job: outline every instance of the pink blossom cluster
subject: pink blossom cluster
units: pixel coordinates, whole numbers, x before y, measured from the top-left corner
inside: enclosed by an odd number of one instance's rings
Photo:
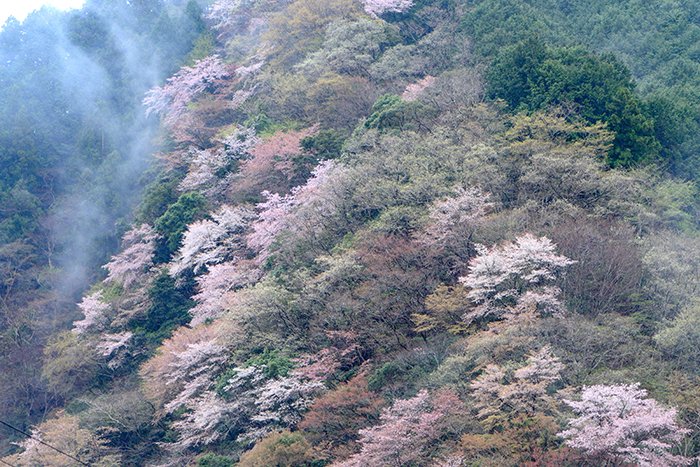
[[[333,464],[339,467],[358,467],[370,465],[405,465],[420,464],[421,456],[436,442],[443,432],[445,418],[459,409],[461,402],[455,394],[448,390],[443,390],[431,395],[428,391],[422,390],[415,397],[405,400],[398,400],[389,408],[383,410],[378,425],[359,431],[362,450],[343,462]]]
[[[579,416],[569,421],[567,429],[557,435],[565,439],[566,446],[582,450],[586,454],[604,464],[633,464],[643,467],[683,466],[691,464],[691,459],[670,452],[674,446],[678,444],[689,431],[678,426],[676,421],[677,411],[672,408],[665,408],[653,399],[647,398],[647,392],[636,384],[629,385],[599,385],[584,387],[578,400],[564,400]]]
[[[191,268],[195,275],[211,265],[220,263],[242,253],[244,245],[242,236],[253,216],[252,212],[245,208],[224,205],[208,219],[197,221],[189,225],[183,237],[182,245],[177,256],[170,264],[169,271],[171,275],[176,276]]]
[[[414,83],[409,84],[405,89],[402,95],[402,99],[408,102],[416,101],[423,93],[424,91],[435,83],[436,79],[434,76],[429,75]]]
[[[547,285],[547,282],[554,280],[558,272],[576,262],[566,257],[555,253],[556,247],[547,237],[535,237],[529,233],[516,238],[515,243],[509,242],[489,249],[481,245],[477,245],[478,256],[470,262],[468,274],[458,280],[469,289],[468,298],[478,305],[465,314],[464,320],[469,323],[483,319],[498,318],[503,316],[512,317],[532,310],[552,314],[561,311],[562,306],[558,299],[559,290],[555,287]]]
[[[413,5],[413,0],[363,0],[365,12],[373,16],[378,16],[387,13],[400,13],[408,11]]]
[[[232,71],[231,67],[223,62],[216,54],[197,61],[192,67],[187,66],[180,69],[177,73],[167,80],[165,85],[161,87],[156,87],[148,91],[143,101],[147,114],[155,113],[162,116],[166,125],[171,126],[175,125],[180,117],[186,112],[188,106],[196,96],[208,90],[213,90],[217,82],[231,75]]]
[[[258,253],[258,262],[262,262],[269,256],[271,247],[279,233],[294,226],[296,231],[307,231],[318,226],[304,225],[305,221],[311,219],[322,220],[334,212],[334,204],[329,199],[332,188],[332,181],[340,169],[337,164],[331,161],[325,161],[318,165],[305,185],[294,188],[290,194],[284,196],[263,191],[266,201],[258,204],[256,208],[259,212],[258,219],[252,224],[250,232],[247,237],[248,246]],[[303,210],[303,216],[292,214]]]
[[[118,254],[112,257],[110,262],[103,267],[109,272],[108,276],[104,281],[108,283],[119,283],[128,289],[133,285],[142,280],[145,273],[150,269],[153,264],[153,256],[155,249],[155,242],[157,235],[154,229],[146,223],[129,231],[124,236],[122,242],[122,251]]]
[[[104,302],[102,292],[98,291],[84,297],[78,307],[85,317],[81,320],[74,322],[74,326],[72,332],[76,334],[82,334],[89,330],[101,330],[110,323],[107,314],[111,309],[110,305]]]

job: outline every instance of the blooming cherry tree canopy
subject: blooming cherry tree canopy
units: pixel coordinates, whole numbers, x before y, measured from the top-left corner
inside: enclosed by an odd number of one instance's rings
[[[586,387],[582,390],[580,400],[565,400],[578,416],[568,422],[568,429],[558,433],[568,446],[582,450],[588,455],[603,460],[628,463],[644,467],[661,466],[681,466],[690,464],[690,459],[669,452],[689,431],[679,427],[676,421],[677,411],[672,408],[665,408],[653,399],[647,398],[647,391],[639,388],[639,384],[609,386],[601,385]]]

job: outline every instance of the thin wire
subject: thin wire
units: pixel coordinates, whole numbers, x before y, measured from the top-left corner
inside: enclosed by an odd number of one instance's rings
[[[11,464],[7,462],[0,458],[0,463],[1,463],[10,467],[16,467]]]
[[[80,464],[86,466],[90,467],[88,464],[73,456],[45,442],[18,428],[17,428],[10,424],[0,419],[0,424],[8,427],[13,430],[18,432],[54,450],[65,456],[74,460]]]

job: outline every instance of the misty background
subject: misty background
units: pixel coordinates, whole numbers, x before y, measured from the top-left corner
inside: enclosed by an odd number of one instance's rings
[[[130,220],[128,216],[149,179],[149,168],[158,122],[146,119],[141,103],[144,93],[193,58],[187,55],[204,30],[201,5],[194,1],[132,0],[88,0],[81,9],[62,11],[46,7],[29,15],[22,23],[10,17],[0,31],[0,235],[0,368],[4,383],[0,388],[0,413],[3,419],[25,428],[58,402],[45,392],[40,377],[42,345],[54,331],[68,327],[77,314],[75,304],[86,286],[104,273],[100,268],[118,248],[119,240]],[[0,455],[7,446],[10,433],[0,432]]]

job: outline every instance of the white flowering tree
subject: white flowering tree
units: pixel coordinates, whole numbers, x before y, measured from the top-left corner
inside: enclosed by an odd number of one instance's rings
[[[431,205],[428,216],[428,222],[426,226],[418,235],[418,239],[423,243],[432,248],[444,249],[451,246],[455,249],[466,250],[474,229],[495,207],[490,195],[477,188],[458,188],[453,196],[436,201]]]
[[[672,408],[665,408],[653,399],[646,397],[648,393],[637,384],[629,385],[599,385],[582,388],[579,400],[565,400],[578,416],[569,421],[567,429],[559,433],[569,447],[578,449],[601,464],[631,464],[643,467],[670,466],[683,466],[691,464],[691,459],[671,453],[673,447],[678,444],[689,431],[680,427],[676,421],[677,411]]]
[[[241,252],[244,247],[242,236],[253,216],[252,212],[242,207],[233,207],[224,205],[208,219],[197,221],[189,225],[183,237],[182,245],[177,256],[170,265],[169,271],[172,276],[180,275],[185,270],[192,269],[195,274],[200,273],[206,267],[223,262]]]
[[[367,13],[373,16],[378,16],[387,13],[400,13],[408,11],[413,5],[413,0],[363,0],[364,8]]]
[[[173,126],[186,113],[188,106],[198,96],[208,90],[213,90],[217,82],[231,75],[232,71],[231,67],[223,62],[216,54],[197,61],[193,66],[182,67],[177,73],[167,80],[165,85],[161,87],[156,87],[148,91],[143,101],[147,114],[156,114],[161,116],[166,125]]]
[[[85,317],[81,320],[74,322],[73,332],[76,334],[82,334],[89,330],[103,330],[105,326],[109,324],[109,318],[107,314],[111,309],[110,305],[104,302],[102,292],[98,291],[84,297],[78,307]]]
[[[141,280],[150,269],[153,264],[153,255],[155,251],[155,243],[157,235],[154,229],[147,223],[129,230],[124,236],[122,242],[122,251],[118,254],[112,257],[110,262],[103,266],[108,272],[108,276],[105,280],[106,283],[119,283],[127,289]]]
[[[188,173],[179,185],[179,190],[185,192],[205,188],[220,181],[220,176],[224,174],[227,168],[233,166],[239,161],[244,160],[250,157],[249,151],[259,142],[253,129],[241,128],[219,141],[220,146],[213,148],[192,151],[189,157]]]
[[[534,310],[543,314],[555,314],[562,311],[562,305],[558,297],[560,290],[550,284],[564,268],[575,262],[564,256],[556,254],[556,245],[547,238],[524,234],[512,242],[505,243],[489,249],[481,245],[477,245],[478,256],[470,262],[468,275],[460,278],[460,282],[469,289],[468,297],[475,305],[463,317],[467,324],[482,321],[513,317]]]
[[[303,414],[310,406],[314,399],[324,388],[323,384],[314,380],[303,379],[293,374],[285,377],[267,377],[263,366],[251,365],[247,367],[237,367],[231,370],[229,377],[217,391],[211,387],[195,396],[191,394],[182,399],[186,412],[172,427],[180,434],[178,441],[173,444],[174,448],[182,449],[209,444],[228,436],[235,436],[238,442],[250,445],[276,430],[293,427],[301,420]]]

